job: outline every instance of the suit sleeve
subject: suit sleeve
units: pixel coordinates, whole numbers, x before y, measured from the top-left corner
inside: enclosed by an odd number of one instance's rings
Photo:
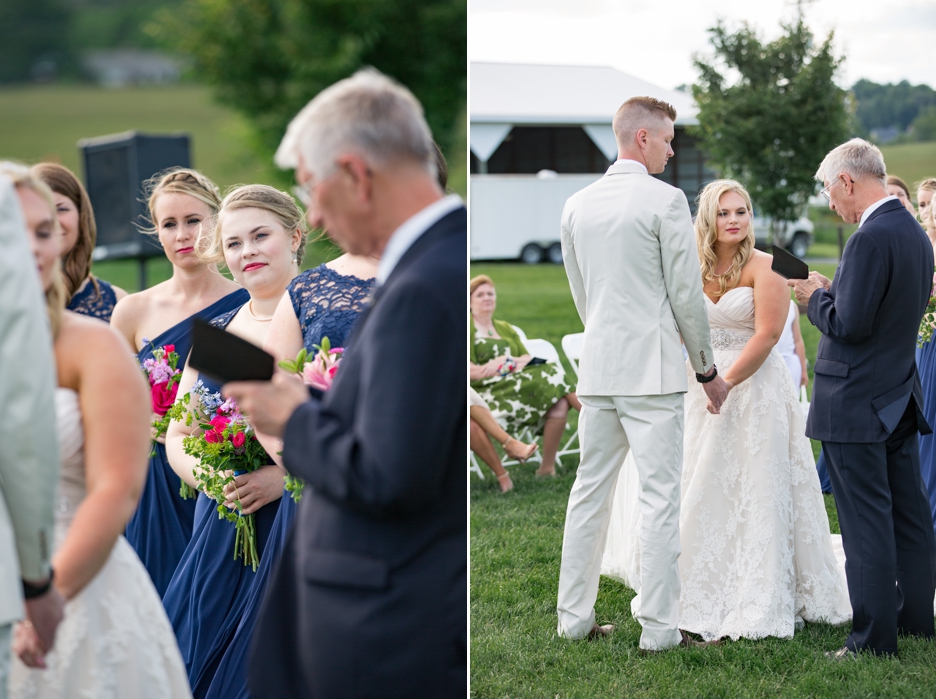
[[[380,300],[386,311],[372,316],[367,351],[367,356],[354,357],[360,377],[353,421],[348,423],[328,410],[328,402],[310,401],[298,408],[288,422],[284,440],[284,460],[289,471],[302,477],[319,494],[346,507],[377,516],[419,511],[437,502],[450,471],[445,460],[453,451],[453,441],[466,438],[465,370],[462,355],[466,338],[462,316],[445,307],[438,295],[450,292],[411,284]],[[332,390],[340,390],[340,377]]]
[[[875,320],[887,286],[886,269],[881,251],[870,235],[858,232],[850,238],[834,281],[834,293],[819,288],[809,299],[807,317],[824,335],[846,344],[861,343],[871,336]]]
[[[561,245],[564,265],[570,285],[573,300],[583,325],[586,321],[586,296],[583,275],[578,264],[574,241],[571,230],[572,207],[568,201],[563,210],[561,225]]]
[[[703,295],[698,255],[689,208],[684,194],[677,190],[668,205],[661,222],[659,235],[665,287],[676,322],[689,356],[690,363],[696,373],[704,374],[711,369],[713,359],[708,318]]]
[[[52,351],[52,345],[42,293],[14,190],[6,180],[0,179],[0,247],[5,252],[0,258],[0,400],[3,404],[3,418],[0,423],[0,484],[15,536],[21,576],[27,579],[40,579],[48,576],[54,525],[54,508],[60,467],[55,425],[54,383],[56,374]]]

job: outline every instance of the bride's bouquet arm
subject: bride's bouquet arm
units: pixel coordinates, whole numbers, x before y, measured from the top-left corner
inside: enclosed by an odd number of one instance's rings
[[[150,418],[148,389],[134,358],[127,352],[122,339],[110,327],[83,321],[70,323],[56,342],[56,352],[61,386],[77,386],[85,433],[85,461],[87,493],[77,510],[65,540],[53,559],[56,586],[66,599],[74,597],[89,583],[103,566],[137,505],[145,481],[150,445]]]
[[[789,293],[785,280],[771,270],[771,256],[756,251],[754,257],[747,263],[753,278],[755,317],[755,332],[732,365],[724,372],[723,377],[730,390],[753,375],[763,364],[781,336],[789,310]]]

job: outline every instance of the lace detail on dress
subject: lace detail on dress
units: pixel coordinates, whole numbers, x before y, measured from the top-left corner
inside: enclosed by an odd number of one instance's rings
[[[109,322],[117,301],[115,293],[112,286],[104,280],[96,279],[100,291],[95,289],[94,280],[89,278],[82,289],[77,292],[69,302],[67,309],[80,314],[100,319]]]
[[[210,325],[222,329],[226,329],[235,316],[245,304],[243,304],[208,321]]]
[[[287,289],[302,331],[304,348],[312,353],[314,345],[320,344],[323,337],[328,337],[332,347],[344,347],[353,325],[368,304],[375,283],[375,279],[364,280],[354,276],[341,275],[323,264],[298,275],[290,284]]]
[[[54,649],[46,656],[47,670],[28,669],[17,657],[13,659],[9,680],[9,694],[12,699],[56,699],[64,697],[79,699],[122,699],[128,697],[147,699],[170,699],[191,697],[186,671],[171,627],[158,595],[144,567],[124,537],[120,535],[103,566],[89,583],[66,604],[64,618],[57,631]],[[56,549],[62,542],[85,493],[84,436],[78,394],[68,388],[56,390],[57,426],[62,462],[58,511],[56,515]]]

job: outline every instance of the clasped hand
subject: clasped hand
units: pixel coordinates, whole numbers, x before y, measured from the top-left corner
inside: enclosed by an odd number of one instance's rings
[[[730,381],[726,381],[720,376],[716,376],[713,380],[703,384],[703,388],[708,398],[706,409],[712,414],[716,415],[720,413],[720,409],[733,385]]]
[[[226,497],[225,506],[231,509],[236,509],[239,500],[242,514],[252,514],[268,503],[273,501],[282,496],[284,485],[283,478],[286,472],[277,465],[269,465],[250,473],[236,476],[233,481],[225,486],[224,493]]]

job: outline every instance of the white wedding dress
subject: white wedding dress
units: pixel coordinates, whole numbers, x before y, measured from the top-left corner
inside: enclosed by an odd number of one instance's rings
[[[852,617],[843,568],[834,555],[828,520],[802,413],[786,364],[774,348],[758,372],[732,390],[719,415],[708,414],[706,395],[687,364],[690,388],[685,398],[684,460],[681,484],[679,627],[710,640],[727,636],[733,638],[792,637],[795,628],[804,621],[845,622]],[[618,579],[639,593],[640,552],[637,472],[630,453],[619,473],[602,564],[602,574]],[[740,286],[726,293],[717,304],[707,300],[712,344],[719,373],[725,374],[754,333],[754,289]]]
[[[157,593],[143,565],[124,537],[120,536],[101,570],[66,606],[64,618],[57,631],[53,650],[46,655],[47,670],[31,670],[14,656],[9,681],[10,699],[79,699],[171,699],[191,697],[186,670],[172,629]],[[77,392],[60,387],[56,392],[57,426],[62,464],[56,515],[55,548],[62,544],[77,509],[85,495],[84,432]]]

